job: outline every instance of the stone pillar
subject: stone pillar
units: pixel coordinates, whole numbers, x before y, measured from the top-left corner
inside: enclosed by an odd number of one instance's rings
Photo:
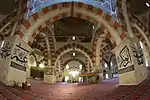
[[[118,68],[119,80],[119,84],[122,85],[136,85],[140,83],[147,78],[147,69],[145,65],[144,60],[142,49],[140,46],[139,41],[138,41],[135,39],[129,38],[125,38],[115,49],[115,53],[117,58]]]
[[[96,61],[96,66],[93,68],[95,68],[95,72],[98,73],[99,79],[99,81],[103,81],[104,80],[103,71],[103,67],[101,62],[99,60],[97,63]],[[100,52],[101,54],[102,56],[102,52]],[[100,56],[98,55],[97,55],[98,57]]]
[[[31,70],[32,69],[28,67],[26,73],[26,77],[29,78],[30,78]]]
[[[142,51],[143,51],[145,61],[146,65],[146,67],[149,67],[150,65],[150,55],[148,51],[149,51],[149,48],[144,45],[145,44],[141,42],[141,44],[143,47]]]
[[[109,70],[109,66],[107,69],[108,70],[107,73],[108,71],[108,76],[110,79],[113,78],[112,71],[113,70],[111,66]]]
[[[94,72],[98,74],[99,78],[98,82],[99,80],[100,82],[104,80],[103,71],[102,66],[101,68],[99,64],[99,67],[98,65],[94,67],[94,69],[95,67]],[[96,75],[95,77],[97,77]]]
[[[52,84],[56,83],[56,77],[54,72],[55,72],[53,67],[49,67],[51,68],[45,68],[44,71],[45,69],[44,76],[44,83],[52,83]]]
[[[61,63],[60,62],[62,61],[58,60],[58,64],[59,72],[61,71]]]
[[[0,51],[0,62],[1,66],[0,70],[1,70],[0,76],[0,80],[6,84],[6,85],[10,85],[11,87],[14,83],[18,83],[16,84],[21,85],[23,81],[24,83],[26,80],[26,70],[28,67],[28,61],[27,63],[28,58],[28,54],[31,49],[18,35],[14,36],[11,36],[7,38],[3,41],[2,40]]]
[[[88,60],[87,67],[87,72],[90,72],[90,62]]]

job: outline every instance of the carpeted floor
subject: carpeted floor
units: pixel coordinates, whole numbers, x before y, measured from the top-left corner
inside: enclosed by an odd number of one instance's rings
[[[150,84],[149,86],[150,80],[147,80],[141,84],[137,86],[119,86],[118,88],[117,81],[118,83],[117,79],[107,80],[99,84],[95,84],[79,86],[76,84],[59,83],[54,85],[49,84],[45,84],[40,81],[30,79],[28,80],[32,85],[32,87],[30,91],[29,90],[25,90],[9,87],[7,87],[1,84],[0,87],[0,100],[150,100]]]

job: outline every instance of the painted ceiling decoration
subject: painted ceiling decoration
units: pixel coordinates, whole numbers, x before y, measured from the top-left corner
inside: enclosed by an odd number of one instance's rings
[[[29,0],[28,3],[28,11],[27,18],[29,17],[36,12],[37,12],[43,8],[48,7],[46,6],[51,6],[51,5],[60,3],[65,2],[80,2],[91,5],[95,7],[103,9],[104,11],[113,16],[113,18],[117,19],[116,8],[116,0]]]

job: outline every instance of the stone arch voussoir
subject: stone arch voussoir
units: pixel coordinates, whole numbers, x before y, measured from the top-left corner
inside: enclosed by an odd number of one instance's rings
[[[72,58],[70,59],[69,59],[63,63],[63,65],[65,68],[65,64],[66,66],[69,62],[74,61],[76,61],[80,63],[81,65],[82,63],[82,66],[86,69],[84,70],[88,70],[84,67],[86,67],[85,61],[84,63],[82,60],[76,58]],[[64,68],[63,68],[63,69],[64,69]]]
[[[107,30],[102,24],[101,27],[97,29],[96,34],[95,34],[92,48],[92,54],[93,52],[92,57],[93,55],[92,60],[93,63],[96,67],[96,63],[99,63],[100,66],[102,62],[102,57],[103,51],[102,53],[103,49],[103,48],[105,45],[104,41],[103,43],[104,39],[108,38],[110,40],[112,47],[111,49],[115,48],[117,44],[114,40],[115,39],[111,36],[110,32],[106,31]],[[99,48],[97,48],[97,46],[99,42],[98,42],[101,38],[101,43]],[[97,55],[100,55],[98,57],[99,61],[95,60],[97,59]],[[99,51],[99,54],[96,53]]]
[[[61,55],[63,55],[68,49],[68,53],[70,51],[76,50],[74,51],[78,51],[84,54],[89,60],[91,64],[92,67],[93,65],[91,60],[92,58],[92,52],[88,49],[82,45],[80,44],[73,43],[71,44],[67,44],[59,48],[55,53],[55,58],[53,58],[52,62],[51,62],[53,66],[56,66],[57,62]]]
[[[18,33],[20,37],[24,39],[24,41],[28,43],[28,44],[32,44],[32,43],[34,39],[33,34],[38,34],[41,29],[46,26],[49,25],[55,21],[61,19],[61,18],[70,17],[76,17],[84,19],[96,24],[98,23],[102,23],[107,27],[112,30],[116,32],[116,34],[115,35],[119,37],[117,37],[116,41],[120,42],[117,39],[118,39],[122,40],[125,36],[124,30],[122,28],[118,23],[117,21],[113,19],[113,17],[106,13],[102,10],[94,7],[90,5],[85,4],[77,2],[73,2],[73,4],[70,2],[66,2],[68,3],[61,3],[53,5],[52,6],[43,8],[42,10],[38,12],[33,14],[29,19],[23,21],[22,25],[21,25],[19,33]],[[72,7],[75,8],[72,13],[70,11]]]

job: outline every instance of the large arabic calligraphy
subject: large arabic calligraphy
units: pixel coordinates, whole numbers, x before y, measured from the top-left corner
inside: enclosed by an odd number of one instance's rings
[[[21,44],[17,44],[19,45],[16,45],[13,52],[11,56],[11,63],[15,63],[15,65],[19,65],[18,66],[20,65],[20,67],[25,67],[21,69],[27,68],[26,67],[27,61],[27,56],[29,51],[25,49],[22,47],[21,48]],[[10,64],[13,65],[14,65],[14,64]],[[14,67],[16,66],[11,66]],[[18,68],[18,67],[17,66],[17,68]]]
[[[118,59],[119,67],[120,68],[124,68],[128,66],[128,64],[131,64],[132,62],[131,57],[129,52],[129,48],[126,46],[120,51],[119,55],[117,59]]]
[[[0,52],[1,58],[7,59],[6,58],[11,55],[11,50],[13,46],[13,44],[12,44],[10,40],[10,42],[6,41],[5,41],[3,46],[4,47],[0,48]]]
[[[138,65],[140,65],[144,64],[143,54],[144,56],[141,46],[140,48],[140,44],[136,43],[138,44],[134,44],[131,46],[133,53],[133,55],[137,60]]]

